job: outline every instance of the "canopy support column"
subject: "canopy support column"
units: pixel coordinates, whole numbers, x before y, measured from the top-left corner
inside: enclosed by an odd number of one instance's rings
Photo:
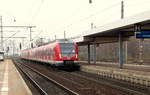
[[[90,44],[88,44],[88,64],[90,64]]]
[[[121,31],[119,34],[119,67],[120,69],[123,68],[124,61],[124,57],[125,57],[123,53],[123,39]]]
[[[93,51],[94,55],[93,53],[93,60],[95,65],[96,63],[96,44],[94,44],[94,53]]]

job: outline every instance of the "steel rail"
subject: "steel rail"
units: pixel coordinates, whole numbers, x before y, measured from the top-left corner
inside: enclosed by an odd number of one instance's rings
[[[39,86],[38,84],[35,80],[34,82],[34,78],[33,80],[25,71],[23,71],[21,67],[20,68],[14,59],[13,61],[14,63],[21,72],[31,81],[29,82],[33,82],[32,83],[38,90],[42,95],[49,95],[46,93],[47,92],[43,90],[41,86],[40,88],[40,84]]]
[[[82,75],[76,73],[76,75],[75,73],[71,73],[73,75],[75,75],[79,77],[89,80],[94,81],[101,84],[114,88],[115,88],[121,91],[129,94],[130,95],[131,94],[132,95],[136,94],[134,95],[146,95],[146,94],[133,89],[127,88],[129,87],[124,87],[119,85],[120,83],[124,85],[124,82],[117,80],[112,79],[108,79],[108,81],[112,82],[110,81],[115,82],[119,82],[117,85],[113,84],[110,85],[110,83],[104,82],[105,83],[102,82],[89,77]],[[61,71],[62,72],[66,73],[67,74],[71,74],[67,72]],[[25,65],[25,64],[24,63],[24,65]],[[26,64],[26,66],[27,66],[27,65]],[[28,65],[28,67],[29,67],[29,66]]]
[[[72,73],[72,74],[85,79],[89,80],[94,81],[101,84],[115,88],[129,94],[130,95],[130,94],[133,95],[148,95],[141,92],[137,91],[135,91],[135,90],[124,87],[117,85],[111,84],[110,86],[110,83],[102,82],[86,76],[85,75],[81,75],[77,73]],[[107,81],[111,81],[113,82],[115,81],[110,79]],[[123,82],[120,82],[116,80],[117,82],[121,83]]]
[[[48,80],[59,87],[64,90],[70,95],[79,95],[79,94],[66,87],[54,80],[50,78],[36,70],[24,64],[21,64],[24,66],[36,73]]]

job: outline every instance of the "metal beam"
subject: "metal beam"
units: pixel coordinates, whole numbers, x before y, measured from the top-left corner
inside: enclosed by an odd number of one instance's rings
[[[89,42],[94,41],[94,38],[90,37],[84,37],[83,41],[84,39],[84,42]]]
[[[94,44],[94,53],[93,51],[94,55],[93,53],[93,60],[95,65],[96,63],[96,44]]]
[[[2,37],[5,38],[27,38],[25,37]]]
[[[92,43],[107,43],[118,42],[118,37],[97,37],[97,39],[96,37]],[[129,37],[123,37],[122,40],[124,41],[128,41],[129,39]]]
[[[29,27],[35,28],[37,26],[3,26],[3,28],[31,28]]]

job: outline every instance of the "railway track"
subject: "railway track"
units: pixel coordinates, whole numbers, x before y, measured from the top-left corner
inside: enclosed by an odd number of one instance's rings
[[[92,74],[85,72],[80,71],[72,72],[65,72],[61,71],[61,75],[64,74],[65,76],[70,75],[68,76],[72,75],[73,76],[77,76],[77,77],[89,80],[96,82],[102,85],[108,86],[114,88],[115,88],[128,94],[129,95],[150,95],[150,88],[142,85],[136,84],[131,84],[131,83],[119,80],[117,80],[115,79],[102,76],[98,76],[97,74]]]
[[[102,76],[98,76],[97,74],[92,74],[84,72],[76,71],[78,72],[73,72],[72,74],[77,76],[82,77],[86,79],[88,79],[94,81],[103,85],[110,86],[126,93],[129,95],[150,95],[150,88],[145,86],[136,84],[132,84],[128,82],[117,80],[115,79]]]
[[[95,75],[83,72],[66,72],[58,70],[50,70],[52,69],[48,67],[40,64],[29,64],[35,62],[26,63],[28,62],[24,61],[23,64],[26,64],[38,71],[47,76],[47,77],[51,77],[51,78],[59,83],[60,83],[64,86],[69,88],[75,92],[81,95],[103,95],[101,94],[108,95],[142,95],[149,95],[149,90],[138,86],[134,85],[131,86],[129,83],[125,83],[117,80],[105,78],[103,77],[99,77]],[[43,68],[47,68],[48,69],[43,69]],[[140,90],[143,89],[145,90]]]
[[[43,95],[78,95],[78,94],[65,87],[54,80],[53,80],[49,78],[43,74],[39,72],[24,64],[19,64],[19,61],[13,60],[13,63],[14,61],[16,67],[20,70],[21,70],[21,71],[29,80],[37,89],[40,94]]]

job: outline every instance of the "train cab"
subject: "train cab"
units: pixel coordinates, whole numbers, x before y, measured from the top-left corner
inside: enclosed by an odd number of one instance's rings
[[[72,41],[68,40],[63,40],[65,41],[59,41],[57,44],[55,48],[55,51],[56,55],[55,53],[56,59],[55,61],[59,63],[59,64],[56,65],[67,67],[68,66],[74,66],[72,67],[78,66],[78,59],[79,61],[78,56],[78,49],[77,44]]]

